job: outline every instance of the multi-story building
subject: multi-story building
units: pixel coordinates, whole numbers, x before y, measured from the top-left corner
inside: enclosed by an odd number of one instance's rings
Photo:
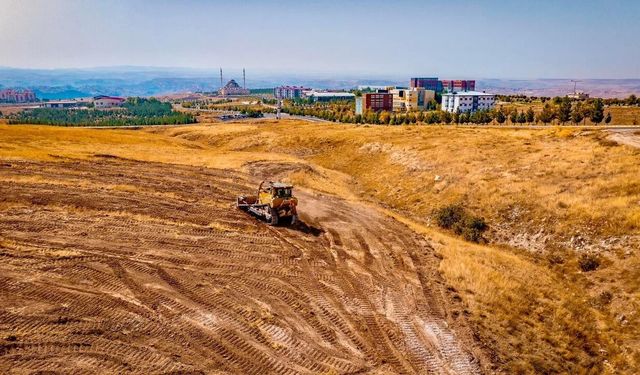
[[[431,77],[427,78],[410,78],[410,88],[424,88],[428,90],[432,90],[438,93],[446,92],[469,91],[473,91],[476,89],[475,80],[440,80],[436,77]]]
[[[427,78],[410,78],[410,88],[423,88],[427,90],[431,90],[435,92],[441,92],[441,87],[440,82],[437,77],[431,77]]]
[[[0,102],[17,103],[33,102],[36,101],[36,94],[31,90],[2,89],[4,90],[0,90]]]
[[[294,99],[303,97],[303,92],[308,89],[301,86],[282,86],[274,88],[274,94],[275,98],[280,99]]]
[[[393,96],[393,111],[401,111],[424,110],[429,102],[435,99],[435,90],[427,90],[420,87],[408,88],[410,89],[402,88],[397,88],[389,91]]]
[[[441,80],[442,89],[441,91],[450,93],[454,92],[467,91],[475,91],[475,80]]]
[[[393,107],[393,95],[390,93],[380,91],[375,93],[364,93],[361,98],[356,98],[356,114],[362,114],[368,111],[376,112],[383,111],[392,111]]]
[[[495,95],[482,92],[472,91],[461,91],[463,92],[442,93],[442,103],[441,110],[453,113],[457,112],[461,113],[468,112],[472,113],[481,110],[488,110],[494,108],[496,99]]]

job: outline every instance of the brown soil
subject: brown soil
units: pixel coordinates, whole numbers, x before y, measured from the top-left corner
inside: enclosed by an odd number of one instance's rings
[[[304,374],[477,373],[488,371],[488,362],[468,327],[458,296],[446,288],[437,271],[439,261],[428,243],[405,226],[371,208],[309,191],[299,193],[302,223],[292,228],[271,227],[233,207],[234,196],[254,190],[256,179],[234,171],[135,161],[103,156],[86,161],[70,160],[47,162],[0,160],[0,281],[0,372],[29,373],[35,372],[170,373]]]

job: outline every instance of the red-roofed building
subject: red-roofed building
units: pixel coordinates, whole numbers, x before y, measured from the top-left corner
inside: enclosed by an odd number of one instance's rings
[[[452,92],[458,92],[475,91],[475,80],[442,80],[441,83],[442,83],[443,91],[451,93]]]
[[[99,96],[94,97],[94,102],[95,108],[109,108],[122,106],[126,100],[124,98],[108,96],[101,95]]]

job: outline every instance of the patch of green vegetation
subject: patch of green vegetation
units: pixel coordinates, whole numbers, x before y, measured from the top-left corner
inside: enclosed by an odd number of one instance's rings
[[[580,257],[579,261],[579,265],[580,269],[584,272],[587,272],[594,271],[600,267],[600,261],[597,255],[593,254],[584,254]]]
[[[170,103],[162,102],[154,98],[137,98],[128,98],[121,108],[108,110],[88,109],[69,109],[39,108],[23,111],[9,117],[9,124],[32,124],[74,126],[116,126],[139,125],[159,125],[196,123],[194,115],[174,111]]]
[[[484,218],[474,216],[466,212],[466,210],[460,204],[451,204],[437,209],[435,213],[436,223],[442,228],[452,230],[457,234],[462,236],[466,240],[472,242],[479,242],[483,241],[482,233],[488,228]]]

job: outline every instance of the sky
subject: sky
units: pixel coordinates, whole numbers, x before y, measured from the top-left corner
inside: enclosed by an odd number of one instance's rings
[[[201,0],[0,0],[0,66],[23,68],[79,68],[121,66],[182,67],[205,69],[229,68],[237,70],[245,67],[252,72],[396,77],[401,76],[431,76],[465,78],[640,78],[640,0],[476,0],[383,0],[279,0],[207,1]]]

